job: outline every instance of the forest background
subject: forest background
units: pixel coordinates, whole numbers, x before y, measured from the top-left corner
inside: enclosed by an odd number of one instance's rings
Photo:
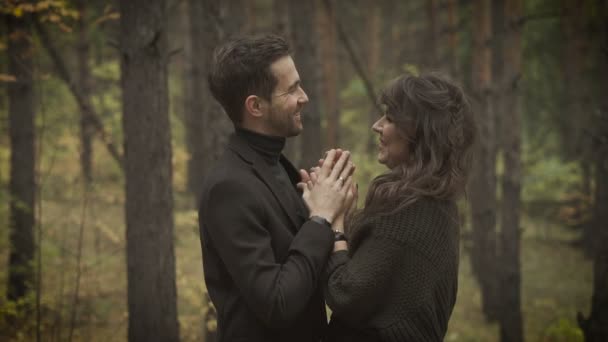
[[[402,73],[442,72],[464,86],[474,106],[480,133],[475,169],[462,209],[463,221],[458,298],[445,341],[608,341],[608,0],[307,0],[122,0],[1,0],[2,26],[0,30],[0,263],[0,339],[12,341],[215,341],[215,312],[205,291],[197,218],[196,195],[206,170],[221,153],[231,127],[219,106],[211,99],[205,80],[210,53],[219,42],[236,34],[274,32],[289,38],[304,87],[311,100],[304,112],[305,133],[289,142],[286,152],[295,165],[308,168],[329,147],[339,146],[353,151],[362,194],[372,178],[385,170],[375,161],[376,139],[369,128],[378,115],[375,96],[388,81]]]

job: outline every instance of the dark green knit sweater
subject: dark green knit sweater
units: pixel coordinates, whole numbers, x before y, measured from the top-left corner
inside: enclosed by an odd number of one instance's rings
[[[334,252],[327,263],[325,295],[327,303],[333,312],[326,341],[442,341],[446,332],[448,321],[456,300],[459,246],[459,232],[457,206],[452,202],[429,199],[422,199],[393,215],[365,219],[349,241],[349,251]]]

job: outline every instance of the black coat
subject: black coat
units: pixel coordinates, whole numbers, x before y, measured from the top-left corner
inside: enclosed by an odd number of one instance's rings
[[[320,279],[333,245],[333,234],[329,228],[307,219],[308,214],[304,206],[293,204],[293,196],[286,192],[295,189],[284,189],[272,174],[269,165],[251,148],[242,136],[232,135],[226,152],[210,172],[204,183],[199,214],[205,278],[209,295],[217,310],[218,320],[218,341],[320,341],[327,324],[325,307],[320,286]],[[294,187],[299,178],[297,171],[282,155],[280,162],[286,170]]]

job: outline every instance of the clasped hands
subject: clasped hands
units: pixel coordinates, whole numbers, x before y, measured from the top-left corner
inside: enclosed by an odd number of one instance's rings
[[[302,181],[296,186],[303,191],[303,198],[309,210],[311,216],[319,216],[324,218],[331,223],[334,230],[343,230],[345,217],[348,213],[356,207],[357,187],[353,180],[353,174],[356,167],[350,159],[350,152],[339,149],[331,149],[326,154],[325,158],[319,160],[319,165],[311,168],[309,173],[305,170],[300,170],[300,173]]]

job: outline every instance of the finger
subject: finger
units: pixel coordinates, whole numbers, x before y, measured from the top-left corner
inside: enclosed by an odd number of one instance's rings
[[[350,157],[350,153],[348,151],[344,151],[341,155],[340,157],[335,164],[335,165],[331,171],[331,173],[329,177],[331,180],[337,180],[347,162]]]
[[[318,167],[321,167],[325,159],[324,158],[320,158],[322,159],[319,159],[318,163]]]
[[[314,185],[312,181],[309,181],[308,180],[307,185],[308,190],[312,190],[312,189]]]
[[[310,175],[310,180],[314,183],[316,184],[318,180],[318,176],[317,172],[312,172]]]
[[[353,181],[353,177],[351,176],[349,176],[344,183],[343,187],[339,190],[346,195],[350,190],[352,186]]]
[[[321,178],[326,178],[330,175],[335,158],[336,152],[334,149],[328,151],[326,157],[321,166],[321,169],[318,175],[320,179]]]
[[[298,172],[300,173],[301,181],[304,182],[308,182],[306,181],[310,180],[310,176],[308,172],[305,170],[302,169]]]
[[[339,176],[338,179],[346,180],[347,178],[353,174],[353,170],[354,164],[350,161],[348,161]]]
[[[296,187],[301,190],[304,191],[304,190],[307,186],[307,183],[303,182],[300,182],[296,184]]]

